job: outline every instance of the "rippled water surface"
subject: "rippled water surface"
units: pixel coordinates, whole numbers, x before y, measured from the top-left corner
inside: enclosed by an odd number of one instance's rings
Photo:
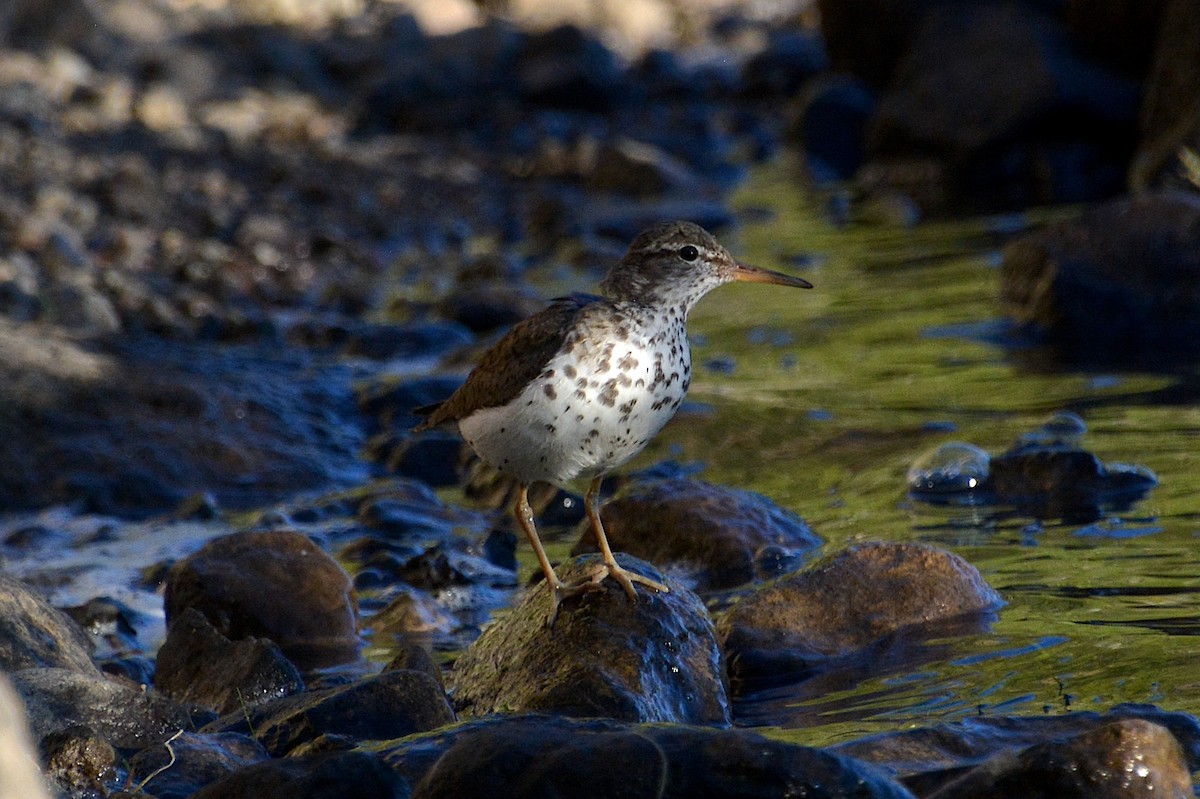
[[[635,465],[665,459],[703,463],[702,479],[763,493],[804,517],[827,542],[825,552],[866,539],[925,541],[950,548],[975,565],[1008,602],[988,630],[924,641],[868,672],[834,669],[814,680],[759,693],[741,702],[739,723],[773,728],[789,739],[818,746],[870,733],[982,714],[1036,714],[1108,707],[1123,701],[1154,702],[1167,709],[1200,713],[1200,536],[1200,406],[1172,388],[1180,378],[1154,373],[1073,371],[1037,366],[1037,355],[998,345],[1003,330],[997,300],[999,248],[1014,229],[1070,214],[1070,210],[913,227],[877,222],[834,227],[818,201],[799,192],[785,170],[755,175],[734,204],[739,210],[772,209],[769,220],[744,224],[730,248],[750,262],[798,271],[817,286],[806,292],[742,285],[722,288],[704,301],[691,319],[698,369],[688,413],[679,415]],[[904,473],[918,455],[946,441],[968,441],[996,454],[1060,409],[1076,411],[1089,427],[1081,443],[1107,463],[1141,464],[1158,474],[1160,485],[1132,508],[1084,526],[998,513],[996,508],[933,507],[907,498]]]

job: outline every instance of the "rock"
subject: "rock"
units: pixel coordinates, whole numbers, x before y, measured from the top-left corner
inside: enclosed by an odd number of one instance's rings
[[[792,570],[822,542],[801,519],[760,495],[687,479],[671,479],[633,483],[601,508],[601,517],[612,548],[655,564],[699,592],[728,589],[754,581],[770,579]],[[571,554],[597,550],[594,538],[588,526]]]
[[[11,577],[0,575],[0,672],[10,673],[29,668],[44,667],[64,668],[93,676],[99,674],[90,657],[91,643],[86,635],[70,617],[51,606],[27,585]]]
[[[366,383],[358,392],[358,407],[363,414],[377,420],[378,429],[385,430],[396,428],[407,430],[418,424],[423,418],[413,413],[416,408],[438,403],[449,397],[464,382],[460,377],[432,376],[409,380],[397,383],[393,381],[387,382]]]
[[[599,589],[562,604],[553,627],[549,625],[551,598],[543,583],[532,586],[516,609],[496,620],[457,658],[449,679],[457,709],[474,716],[497,712],[541,712],[577,716],[602,716],[624,720],[706,724],[729,723],[729,710],[719,652],[709,616],[700,600],[680,583],[669,581],[666,595],[640,588],[637,602],[631,602],[614,580],[604,580]],[[599,557],[586,555],[556,569],[564,582],[582,579],[599,564]],[[642,562],[622,556],[624,566],[661,580],[659,574]]]
[[[612,142],[601,144],[597,149],[584,177],[588,188],[596,191],[611,192],[636,197],[653,197],[668,194],[682,195],[711,194],[715,192],[704,179],[681,160],[655,145],[622,137]]]
[[[234,642],[222,635],[194,607],[186,607],[172,622],[165,641],[158,653],[155,686],[166,695],[179,702],[198,705],[222,713],[248,709],[269,700],[298,693],[304,689],[304,683],[297,668],[286,659],[276,644],[268,639],[251,637]]]
[[[919,153],[938,167],[930,173],[940,186],[900,185],[926,210],[1021,207],[1033,203],[1077,202],[1110,196],[1124,188],[1124,171],[1134,143],[1139,92],[1138,83],[1078,57],[1061,21],[1025,2],[939,3],[917,20],[887,91],[881,95],[867,135],[868,160],[896,165],[907,180],[906,160]],[[885,169],[879,169],[884,184],[894,181]]]
[[[907,49],[918,24],[932,9],[944,4],[944,0],[906,0],[902,3],[891,0],[818,0],[821,32],[832,70],[836,73],[849,73],[865,79],[871,86],[882,88],[893,79],[899,60]]]
[[[234,772],[195,793],[190,799],[342,799],[349,796],[358,799],[394,799],[408,795],[408,786],[386,766],[380,756],[367,752],[352,751],[325,753],[258,763]]]
[[[13,510],[69,503],[83,511],[139,518],[176,508],[184,498],[199,491],[211,491],[221,504],[234,508],[297,491],[343,485],[364,472],[358,453],[362,443],[345,368],[316,363],[309,354],[272,347],[192,347],[176,342],[128,336],[84,346],[48,325],[0,325],[0,459],[8,466],[0,472],[0,506]]]
[[[407,359],[440,355],[472,343],[475,339],[470,330],[455,321],[401,326],[381,324],[377,325],[354,325],[348,333],[345,348],[346,354],[378,360]]]
[[[718,628],[734,684],[793,679],[832,658],[841,658],[863,651],[900,632],[919,632],[921,627],[962,617],[980,616],[1001,606],[1002,599],[983,579],[977,570],[957,555],[925,544],[876,542],[850,547],[804,570],[782,578],[745,597],[719,619]]]
[[[526,101],[534,104],[588,111],[607,111],[629,87],[625,85],[618,61],[599,39],[573,25],[564,25],[526,38],[516,55],[514,65],[519,95]]]
[[[68,796],[105,796],[104,786],[113,782],[117,775],[118,756],[112,745],[84,726],[68,728],[45,736],[39,746],[45,775],[61,794]]]
[[[387,447],[379,449],[371,447],[373,459],[383,462],[389,471],[399,476],[417,479],[432,487],[443,487],[455,485],[459,482],[459,470],[464,457],[464,441],[455,433],[444,430],[428,430],[418,436],[401,438],[398,443],[389,442]]]
[[[72,727],[88,727],[114,747],[139,749],[162,742],[180,729],[193,729],[196,721],[184,707],[156,693],[144,691],[101,677],[59,668],[34,668],[16,672],[10,675],[15,689],[25,701],[33,735],[38,740]]]
[[[939,504],[1014,506],[1022,513],[1041,519],[1058,518],[1081,524],[1097,520],[1105,509],[1126,509],[1157,484],[1157,477],[1146,467],[1104,463],[1080,444],[1087,428],[1083,420],[1073,412],[1053,413],[1040,427],[1021,435],[1007,451],[994,457],[975,446],[961,442],[946,442],[918,457],[908,471],[909,493],[914,499]]]
[[[416,736],[383,753],[391,766],[414,783],[413,799],[437,799],[466,796],[515,797],[569,795],[578,799],[620,796],[653,796],[661,799],[802,796],[814,799],[887,797],[900,799],[912,796],[905,789],[860,763],[815,749],[768,739],[749,731],[658,725],[633,725],[598,719],[580,720],[534,716],[488,718],[433,735],[429,743]]]
[[[431,677],[444,690],[442,670],[431,654],[424,646],[410,641],[406,642],[401,641],[395,656],[384,668],[384,672],[399,670],[410,670],[424,673]]]
[[[350,748],[367,739],[387,740],[437,728],[454,721],[454,715],[438,682],[424,672],[411,670],[392,670],[348,684],[326,689],[311,690],[302,694],[269,701],[247,712],[236,711],[210,724],[202,732],[235,732],[250,735],[262,743],[273,757],[282,757],[298,748],[320,740],[328,747]]]
[[[1076,219],[1056,223],[1016,239],[1004,249],[1001,276],[1001,303],[1006,314],[1017,324],[1043,336],[1067,361],[1099,365],[1136,364],[1139,368],[1191,358],[1200,350],[1200,197],[1177,192],[1158,192],[1135,198],[1118,200],[1090,208]]]
[[[1091,58],[1139,79],[1147,74],[1160,32],[1165,8],[1171,5],[1171,0],[1065,0],[1064,17],[1081,50]]]
[[[746,96],[771,98],[793,95],[810,79],[828,67],[824,46],[819,37],[810,31],[785,29],[770,31],[766,47],[747,61],[743,67],[740,81],[742,94]]]
[[[798,98],[797,107],[789,124],[789,134],[802,146],[807,170],[818,182],[849,180],[864,164],[866,157],[866,129],[876,104],[875,95],[866,82],[851,75],[841,74],[818,77],[811,82]]]
[[[476,334],[485,334],[516,323],[544,308],[546,302],[537,292],[510,277],[505,280],[472,280],[460,286],[437,304],[436,311],[448,319],[465,326]]]
[[[139,786],[156,799],[186,799],[204,787],[230,774],[270,758],[262,745],[250,737],[233,733],[201,734],[184,732],[162,744],[141,750],[128,761],[128,785]]]
[[[1074,742],[1091,742],[1094,754],[1119,752],[1125,745],[1111,746],[1112,741],[1144,739],[1150,745],[1148,750],[1170,755],[1181,746],[1187,772],[1200,768],[1200,721],[1186,713],[1164,711],[1150,705],[1120,704],[1103,713],[1088,711],[1029,717],[972,717],[935,726],[883,733],[834,745],[832,751],[878,765],[896,776],[923,797],[985,764],[984,768],[972,778],[973,782],[996,765],[995,776],[1019,762],[1030,763],[1035,752],[1061,764],[1064,752],[1077,748]],[[1100,777],[1107,767],[1080,769],[1079,777]],[[1100,731],[1121,728],[1116,737]],[[1161,729],[1170,730],[1170,737],[1156,732]]]
[[[303,671],[352,661],[357,657],[360,644],[356,628],[356,602],[350,578],[342,568],[305,535],[283,530],[266,532],[244,532],[217,538],[171,568],[167,580],[164,603],[168,628],[188,607],[198,610],[220,634],[233,641],[251,637],[268,638],[279,646],[285,656]]]
[[[1129,169],[1129,185],[1135,191],[1145,191],[1154,187],[1186,188],[1196,192],[1198,181],[1196,165],[1188,165],[1183,151],[1185,147],[1195,154],[1200,153],[1200,10],[1188,0],[1158,0],[1148,3],[1121,3],[1127,16],[1149,16],[1156,13],[1159,24],[1152,62],[1145,84],[1140,119],[1140,142]],[[1123,27],[1108,29],[1119,43],[1127,44],[1127,30]]]
[[[1163,727],[1141,720],[1124,720],[1070,738],[1038,744],[1018,753],[997,755],[930,794],[931,799],[1068,799],[1131,799],[1135,797],[1168,797],[1188,799],[1194,795],[1188,766],[1178,741]]]
[[[1121,465],[1107,466],[1093,453],[1068,445],[1018,445],[991,460],[990,473],[983,489],[992,493],[998,503],[1015,505],[1023,512],[1040,519],[1060,518],[1070,523],[1086,523],[1099,519],[1104,508],[1127,508],[1145,495],[1158,482],[1152,472],[1143,468]]]
[[[30,734],[22,702],[7,678],[0,676],[0,796],[27,799],[50,799],[41,771],[38,767],[38,756],[30,739]]]

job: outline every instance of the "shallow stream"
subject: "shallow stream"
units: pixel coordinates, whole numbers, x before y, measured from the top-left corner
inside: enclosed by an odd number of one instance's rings
[[[1008,345],[997,301],[999,249],[1015,230],[1072,213],[1070,209],[913,227],[878,219],[832,224],[828,201],[803,192],[788,169],[776,165],[752,175],[732,204],[747,221],[726,242],[740,257],[763,266],[797,271],[817,286],[804,292],[751,285],[726,286],[702,302],[691,320],[698,370],[685,408],[631,468],[673,460],[709,482],[756,491],[805,518],[831,551],[861,540],[924,541],[950,548],[975,565],[1008,602],[988,626],[889,647],[874,661],[836,665],[810,680],[760,691],[738,700],[736,722],[809,745],[825,745],[872,733],[979,715],[1033,715],[1143,701],[1200,715],[1200,452],[1200,407],[1187,375],[1054,368],[1040,351]],[[966,441],[995,454],[1060,410],[1078,413],[1088,426],[1081,443],[1105,462],[1136,464],[1154,471],[1160,482],[1145,499],[1086,525],[1034,519],[1001,507],[928,505],[908,497],[905,472],[919,456],[949,441]],[[138,645],[152,652],[162,638],[162,605],[152,567],[189,554],[208,538],[239,528],[242,517],[189,522],[143,522],[115,527],[107,521],[54,510],[0,520],[6,571],[30,578],[62,606],[108,594],[135,611]],[[575,537],[571,530],[551,534],[551,558],[565,557]],[[524,576],[535,571],[532,553],[522,544],[517,550]],[[374,640],[366,654],[386,663],[387,642]],[[591,289],[591,285],[546,286],[547,291]],[[26,529],[32,545],[14,546]]]
[[[1150,702],[1200,715],[1200,408],[1180,375],[1127,371],[1082,371],[1048,366],[1041,352],[1008,345],[997,299],[999,249],[1015,230],[1072,213],[1071,209],[912,227],[874,221],[833,226],[823,201],[800,192],[788,171],[774,167],[753,176],[733,203],[751,219],[730,244],[740,258],[772,268],[795,269],[817,286],[800,293],[753,286],[724,287],[701,303],[690,322],[698,371],[685,409],[633,466],[668,458],[702,467],[701,479],[760,492],[806,519],[831,551],[859,540],[923,541],[950,548],[976,566],[1007,602],[989,629],[897,648],[889,661],[827,672],[811,680],[754,694],[738,704],[738,724],[771,728],[796,743],[823,745],[878,732],[985,714],[1035,714],[1110,707],[1119,702]],[[1132,507],[1083,525],[1023,516],[1001,507],[936,507],[908,497],[906,469],[922,454],[948,441],[966,441],[996,455],[1059,410],[1078,412],[1089,429],[1080,444],[1106,463],[1140,464],[1156,473],[1160,484]]]

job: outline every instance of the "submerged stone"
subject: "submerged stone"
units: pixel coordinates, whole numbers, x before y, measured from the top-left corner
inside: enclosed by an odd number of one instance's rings
[[[897,633],[960,617],[983,617],[1003,604],[1003,600],[971,565],[957,555],[925,544],[874,542],[848,548],[804,570],[775,581],[746,596],[719,619],[718,630],[735,685],[797,679],[827,660],[855,655]]]
[[[1093,522],[1104,508],[1123,508],[1142,498],[1157,482],[1157,477],[1147,467],[1104,463],[1098,457],[1080,446],[1087,424],[1075,413],[1057,412],[1032,431],[1020,435],[1008,450],[994,457],[970,443],[950,442],[939,446],[916,459],[908,472],[908,491],[914,499],[939,504],[989,504],[1015,506],[1018,511],[1040,518],[1060,518],[1074,522]]]

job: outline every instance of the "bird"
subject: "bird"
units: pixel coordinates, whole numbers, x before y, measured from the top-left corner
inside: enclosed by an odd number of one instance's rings
[[[812,289],[804,279],[738,262],[707,230],[687,220],[654,224],[634,237],[626,253],[599,284],[600,295],[578,293],[554,299],[544,309],[518,323],[484,353],[463,384],[443,402],[414,410],[425,417],[414,432],[455,423],[464,439],[482,460],[514,479],[518,486],[512,512],[533,549],[552,593],[551,625],[564,599],[598,588],[604,579],[613,578],[636,603],[635,583],[655,591],[668,592],[668,586],[620,566],[611,549],[598,511],[603,478],[639,453],[676,413],[691,383],[691,354],[685,325],[690,311],[710,291],[733,280]],[[528,499],[529,485],[540,481],[564,488],[581,479],[590,480],[583,502],[603,563],[583,580],[567,585],[559,578],[542,545]]]

